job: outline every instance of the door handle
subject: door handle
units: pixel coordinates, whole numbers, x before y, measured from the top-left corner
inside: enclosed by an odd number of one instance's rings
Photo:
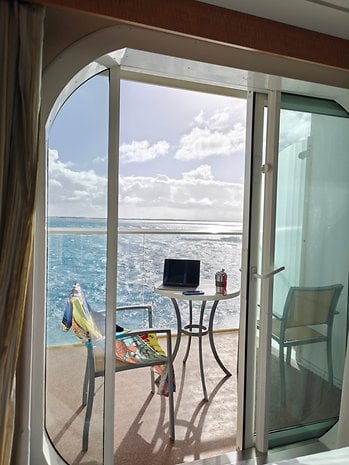
[[[261,274],[257,273],[257,267],[253,266],[251,268],[251,277],[255,279],[265,279],[269,278],[282,271],[285,270],[285,266],[282,266],[270,272],[265,274]]]

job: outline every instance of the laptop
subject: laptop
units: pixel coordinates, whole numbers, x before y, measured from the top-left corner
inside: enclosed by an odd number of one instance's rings
[[[187,289],[195,289],[199,286],[200,276],[200,260],[176,259],[165,259],[164,261],[163,280],[162,285],[159,286],[160,289],[180,289],[184,288]]]

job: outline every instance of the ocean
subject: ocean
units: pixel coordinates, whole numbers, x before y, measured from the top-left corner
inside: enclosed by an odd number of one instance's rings
[[[171,301],[154,293],[154,286],[162,281],[163,262],[165,258],[176,258],[199,259],[201,263],[201,279],[214,279],[215,272],[224,268],[227,273],[229,286],[240,289],[240,278],[242,231],[242,223],[228,222],[132,220],[119,220],[117,287],[117,305],[124,305],[135,303],[149,303],[153,305],[154,326],[176,328],[175,314]],[[74,283],[79,282],[90,305],[95,311],[104,310],[106,286],[106,219],[49,217],[48,222],[46,335],[48,345],[62,345],[77,342],[73,334],[62,332],[61,322],[68,293]],[[237,328],[239,323],[239,298],[220,302],[216,311],[215,322],[215,329]],[[126,318],[118,319],[118,324],[128,328],[143,327],[147,324],[145,319],[136,314],[131,314]],[[181,303],[183,315],[187,310],[185,303]],[[199,312],[199,308],[194,307],[194,312]]]

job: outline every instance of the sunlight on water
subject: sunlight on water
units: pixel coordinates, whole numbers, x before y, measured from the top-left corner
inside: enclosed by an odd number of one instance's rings
[[[149,303],[153,304],[154,326],[158,326],[176,328],[175,312],[170,301],[152,292],[155,285],[162,281],[163,261],[165,257],[196,259],[201,259],[201,279],[214,279],[215,272],[223,268],[227,271],[229,283],[235,288],[240,288],[241,235],[222,235],[229,232],[241,232],[241,224],[235,223],[184,222],[170,221],[163,222],[155,221],[147,221],[123,220],[119,225],[120,231],[146,229],[146,234],[120,234],[118,248],[118,305],[126,305],[132,303]],[[59,228],[59,232],[48,232],[47,339],[49,345],[72,343],[76,342],[75,336],[62,332],[60,326],[68,292],[75,282],[79,282],[92,308],[96,310],[104,310],[106,273],[106,234],[95,233],[83,234],[68,232],[63,234],[64,228],[84,229],[89,228],[99,230],[105,227],[105,219],[60,218],[50,218],[49,228]],[[215,328],[227,328],[238,327],[239,317],[239,298],[220,302],[215,319]],[[127,327],[143,327],[146,321],[139,321],[138,316],[130,314],[128,319],[117,322]],[[158,231],[205,232],[199,235],[187,234],[162,234]],[[149,234],[148,230],[156,230],[157,234]]]

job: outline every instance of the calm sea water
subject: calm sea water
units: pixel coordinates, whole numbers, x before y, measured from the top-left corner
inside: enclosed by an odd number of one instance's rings
[[[118,305],[126,305],[132,303],[149,303],[153,304],[154,326],[176,327],[175,312],[169,299],[161,297],[153,292],[154,285],[161,282],[164,258],[184,258],[201,260],[201,279],[214,279],[214,273],[224,267],[233,286],[240,287],[241,234],[221,234],[233,232],[241,233],[241,223],[138,220],[120,220],[119,229],[117,283],[118,292],[117,301]],[[68,292],[75,282],[79,282],[91,306],[96,310],[103,310],[105,305],[106,261],[106,219],[64,218],[53,217],[49,219],[47,285],[47,341],[48,345],[69,344],[76,341],[73,335],[62,331],[60,325]],[[215,327],[219,329],[237,327],[239,322],[239,298],[220,302],[215,316]],[[146,321],[137,314],[130,314],[128,318],[120,319],[118,323],[130,328],[144,326]],[[188,311],[183,303],[183,312]],[[199,308],[193,308],[197,313]]]

